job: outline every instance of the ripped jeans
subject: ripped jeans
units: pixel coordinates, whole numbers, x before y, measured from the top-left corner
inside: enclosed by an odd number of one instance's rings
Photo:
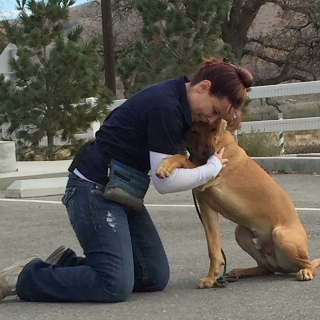
[[[156,229],[145,207],[138,212],[108,200],[103,197],[104,186],[88,182],[70,172],[65,194],[62,200],[66,206],[69,218],[86,258],[74,257],[69,262],[58,265],[50,265],[39,259],[35,259],[25,266],[19,276],[17,284],[17,294],[22,300],[47,302],[54,301],[73,301],[118,302],[126,300],[133,291],[140,292],[162,291],[167,285],[169,278],[169,267],[166,254]]]

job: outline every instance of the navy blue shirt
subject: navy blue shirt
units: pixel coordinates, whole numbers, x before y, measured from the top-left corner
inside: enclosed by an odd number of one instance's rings
[[[141,171],[147,173],[150,169],[149,151],[170,154],[177,153],[183,136],[192,124],[191,114],[186,91],[185,82],[189,82],[186,76],[182,75],[178,78],[160,82],[147,87],[126,100],[123,104],[112,111],[105,120],[97,132],[95,141],[88,145],[79,155],[76,166],[79,171],[87,178],[98,183],[105,185],[107,182],[107,172],[109,159],[115,159]]]

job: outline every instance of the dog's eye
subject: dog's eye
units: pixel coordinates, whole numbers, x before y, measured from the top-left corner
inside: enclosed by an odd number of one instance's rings
[[[197,130],[191,129],[191,133],[197,135],[200,133],[196,131]]]

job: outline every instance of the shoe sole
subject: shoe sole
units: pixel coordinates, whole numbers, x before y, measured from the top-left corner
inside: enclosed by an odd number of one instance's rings
[[[54,251],[54,252],[49,255],[47,259],[46,259],[43,261],[49,264],[56,264],[63,255],[68,248],[64,245],[63,245],[59,247]]]

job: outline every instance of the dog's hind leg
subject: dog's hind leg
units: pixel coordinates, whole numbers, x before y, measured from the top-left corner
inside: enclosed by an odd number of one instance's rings
[[[308,245],[307,236],[304,229],[303,229],[302,225],[295,228],[276,227],[273,231],[273,237],[275,245],[276,255],[278,260],[279,266],[283,271],[281,272],[297,272],[297,276],[298,280],[311,280],[315,274],[316,269],[320,264],[320,259],[316,259],[311,262],[308,255]]]
[[[267,275],[271,273],[272,267],[269,262],[265,255],[261,255],[261,249],[260,244],[258,240],[254,235],[248,228],[238,225],[235,231],[236,240],[240,247],[246,252],[254,259],[256,260],[258,265],[256,267],[246,268],[236,268],[229,271],[227,275],[234,276],[242,277],[249,276],[260,276]]]

